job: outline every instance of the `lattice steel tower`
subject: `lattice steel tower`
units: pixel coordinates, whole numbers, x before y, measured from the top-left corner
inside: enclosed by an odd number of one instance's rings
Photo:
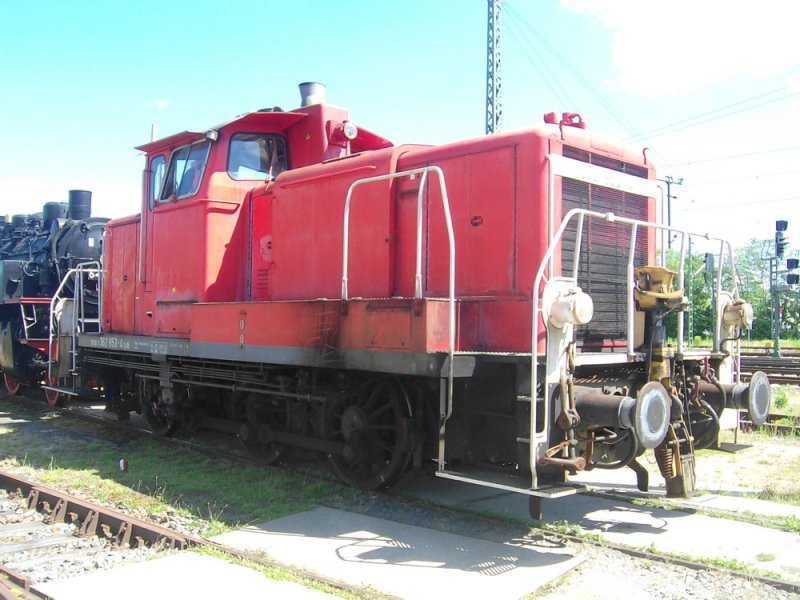
[[[488,4],[487,62],[486,129],[486,134],[490,134],[500,130],[502,121],[501,84],[500,26],[501,22],[501,8],[502,0],[487,0]]]

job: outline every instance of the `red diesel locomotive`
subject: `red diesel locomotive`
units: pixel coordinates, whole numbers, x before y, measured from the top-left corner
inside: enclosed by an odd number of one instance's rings
[[[95,385],[120,414],[140,410],[156,434],[170,435],[177,426],[218,428],[236,434],[251,452],[267,463],[281,459],[292,446],[325,452],[336,475],[350,484],[372,490],[392,483],[412,465],[436,464],[436,475],[529,495],[532,515],[541,516],[541,500],[577,492],[568,475],[587,469],[632,467],[640,488],[647,488],[647,473],[635,459],[652,448],[672,495],[689,495],[694,487],[694,449],[715,444],[724,407],[747,408],[755,422],[764,421],[770,404],[769,382],[759,373],[748,386],[739,382],[736,340],[752,319],[752,309],[732,290],[717,289],[715,348],[703,352],[666,344],[664,318],[685,309],[682,275],[657,264],[657,243],[666,227],[657,222],[659,190],[647,152],[628,149],[586,130],[578,114],[546,115],[544,127],[437,146],[397,145],[350,122],[346,110],[325,104],[319,84],[302,84],[303,106],[289,112],[273,109],[249,113],[204,132],[184,132],[138,147],[146,154],[142,214],[107,223],[101,270],[88,266],[71,277],[102,279],[99,332],[88,326],[79,294],[54,298],[49,341],[49,377],[72,384],[53,391],[82,394]],[[720,240],[719,266],[735,274],[730,247]]]

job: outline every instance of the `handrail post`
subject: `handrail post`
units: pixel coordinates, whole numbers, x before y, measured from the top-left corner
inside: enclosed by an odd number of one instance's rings
[[[417,196],[416,234],[415,269],[415,290],[414,294],[416,299],[421,299],[423,294],[422,287],[422,236],[423,214],[423,197],[425,188],[427,181],[428,170],[426,168],[422,174],[420,185]]]
[[[685,293],[685,270],[684,266],[686,255],[686,236],[685,232],[681,234],[681,240],[679,266],[678,273],[678,289],[683,289]],[[684,312],[680,310],[677,314],[677,352],[681,354],[684,350]]]
[[[448,274],[448,350],[447,354],[448,370],[448,389],[445,406],[440,408],[440,436],[443,436],[445,424],[452,414],[453,408],[453,393],[455,338],[455,266],[456,256],[454,232],[445,177],[442,169],[436,165],[360,179],[350,185],[345,202],[343,221],[343,243],[342,260],[341,301],[347,301],[349,297],[348,282],[350,208],[354,189],[363,184],[393,179],[401,177],[421,175],[420,187],[417,199],[416,248],[414,296],[417,300],[423,297],[422,282],[422,214],[424,189],[429,171],[434,173],[438,176],[442,200],[442,205],[448,237],[449,265]],[[440,447],[440,468],[443,468],[443,448]]]
[[[627,345],[627,352],[629,359],[635,355],[634,349],[635,337],[633,333],[635,329],[635,315],[634,296],[635,274],[635,267],[634,263],[636,242],[638,234],[638,223],[633,223],[631,230],[631,234],[630,247],[627,266],[627,283],[626,312],[628,328]]]

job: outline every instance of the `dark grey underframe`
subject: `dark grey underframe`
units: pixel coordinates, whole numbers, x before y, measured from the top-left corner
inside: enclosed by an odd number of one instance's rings
[[[213,343],[196,343],[187,339],[159,338],[114,334],[81,334],[78,341],[79,347],[110,352],[118,351],[146,355],[156,361],[162,361],[170,357],[188,357],[196,359],[339,369],[388,373],[402,375],[434,377],[446,377],[449,370],[447,353],[416,353],[382,350],[348,350],[309,348],[284,346],[265,346]],[[454,377],[469,377],[473,375],[476,359],[474,355],[458,355],[454,356]]]

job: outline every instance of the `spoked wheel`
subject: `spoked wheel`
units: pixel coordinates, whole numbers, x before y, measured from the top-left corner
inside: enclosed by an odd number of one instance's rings
[[[713,409],[709,403],[704,400],[700,400],[700,406],[691,403],[689,410],[689,421],[690,429],[694,438],[694,446],[695,450],[710,448],[717,442],[720,430],[720,424],[717,412]]]
[[[8,374],[4,374],[4,382],[5,388],[8,394],[12,395],[18,395],[20,391],[21,387],[21,383],[17,379],[12,376]]]
[[[603,428],[594,432],[595,437],[592,461],[594,467],[602,469],[614,469],[621,468],[627,465],[637,456],[639,443],[633,430],[625,429]]]
[[[273,464],[279,460],[286,457],[289,448],[286,444],[274,441],[273,432],[291,432],[300,433],[303,428],[302,423],[292,417],[292,412],[288,399],[251,394],[246,398],[246,407],[247,423],[243,425],[240,430],[239,438],[246,451],[263,464]]]
[[[373,490],[388,486],[404,472],[410,455],[410,405],[401,384],[388,379],[376,379],[331,402],[326,417],[326,437],[331,441],[345,444],[342,454],[330,454],[329,458],[333,471],[345,482],[360,489]]]
[[[45,396],[48,404],[53,407],[60,406],[65,406],[67,403],[67,399],[65,395],[55,390],[45,389]],[[46,377],[45,379],[47,386],[58,387],[60,382],[59,378],[54,376],[55,377]]]
[[[174,433],[178,425],[174,415],[174,411],[173,407],[169,407],[162,399],[162,391],[158,385],[152,385],[151,382],[142,382],[142,386],[140,389],[140,398],[142,413],[144,418],[154,435],[161,437],[169,437]]]

